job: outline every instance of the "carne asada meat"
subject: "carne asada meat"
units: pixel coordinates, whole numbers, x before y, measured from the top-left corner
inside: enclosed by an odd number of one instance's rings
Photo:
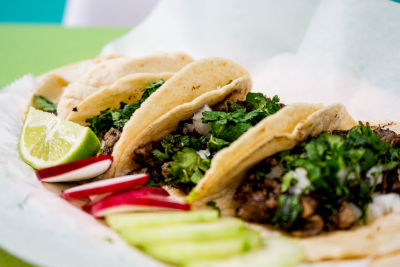
[[[103,134],[101,142],[101,146],[100,150],[97,155],[97,156],[106,155],[111,155],[113,151],[113,149],[120,137],[122,132],[114,128],[111,128],[111,129],[104,134]]]
[[[245,132],[249,127],[253,126],[267,116],[277,112],[284,104],[278,104],[279,99],[276,95],[272,100],[264,96],[265,101],[261,100],[262,93],[257,93],[257,96],[249,97],[249,102],[245,101],[239,101],[234,102],[228,99],[231,95],[226,96],[224,100],[210,107],[202,107],[209,112],[216,112],[211,114],[218,117],[214,120],[210,113],[202,115],[208,119],[209,128],[199,126],[199,122],[202,118],[198,116],[184,121],[180,121],[177,130],[166,135],[162,139],[157,142],[153,141],[135,150],[135,154],[132,159],[143,168],[147,168],[147,172],[151,174],[149,184],[168,185],[182,190],[189,193],[202,177],[210,166],[210,161],[219,150],[227,146]],[[224,116],[229,127],[226,127],[228,132],[224,137],[224,128],[220,131],[214,130],[217,124],[215,120],[224,120]],[[238,120],[234,120],[227,114],[236,112],[235,118],[243,117],[243,127],[236,130],[228,130],[237,125]],[[259,109],[259,115],[244,119],[245,114]],[[278,178],[284,171],[276,169]],[[273,102],[272,106],[266,105],[267,101]],[[266,202],[266,205],[276,206],[276,204]],[[280,183],[276,182],[272,187],[279,186]],[[278,194],[279,188],[274,191]],[[200,109],[194,113],[199,114]],[[264,197],[260,196],[260,201]],[[276,160],[275,165],[279,164]],[[219,138],[218,134],[222,134]],[[271,200],[276,201],[272,197]]]
[[[237,189],[233,198],[237,205],[236,216],[247,221],[274,225],[296,237],[306,237],[318,235],[324,231],[342,230],[351,228],[360,218],[362,212],[359,206],[354,205],[360,200],[360,185],[363,181],[359,179],[347,179],[348,194],[354,194],[350,201],[339,197],[333,200],[317,187],[306,190],[296,196],[292,191],[286,189],[282,192],[284,176],[283,165],[278,164],[287,154],[282,153],[282,159],[278,154],[264,160],[249,171],[246,177]],[[383,194],[388,193],[400,193],[399,166],[382,171],[381,177],[382,181],[371,189]],[[400,136],[393,131],[379,127],[372,130],[378,135],[381,140],[388,143],[391,147],[400,148]],[[289,155],[296,155],[298,150],[302,161],[304,142],[296,146]],[[350,131],[337,130],[332,133],[346,139]],[[300,182],[296,177],[294,185]],[[289,160],[293,160],[293,156],[288,156]],[[297,196],[298,201],[292,201]],[[287,219],[293,216],[293,220]],[[362,175],[366,175],[365,170]]]
[[[385,129],[381,127],[377,127],[372,130],[379,136],[380,140],[387,142],[391,146],[396,148],[400,148],[400,135],[389,129]],[[349,130],[335,130],[331,134],[343,136],[341,137],[346,138],[348,134]]]

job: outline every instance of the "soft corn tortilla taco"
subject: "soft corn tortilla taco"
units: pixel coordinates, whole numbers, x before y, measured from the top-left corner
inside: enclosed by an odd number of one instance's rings
[[[178,128],[180,121],[185,121],[191,118],[195,112],[202,108],[206,104],[212,107],[213,106],[228,99],[235,101],[244,99],[246,95],[251,89],[251,79],[245,76],[233,81],[229,84],[219,89],[204,94],[189,103],[183,104],[173,109],[148,126],[133,139],[124,150],[118,163],[115,167],[115,176],[121,176],[136,170],[139,168],[138,163],[131,159],[135,157],[135,151],[140,148],[154,141],[158,141]]]
[[[351,127],[355,123],[341,103],[327,107],[319,104],[294,104],[279,110],[282,104],[275,103],[280,100],[275,97],[271,100],[258,93],[248,93],[247,77],[242,77],[225,86],[219,90],[204,94],[189,103],[178,106],[141,131],[124,149],[120,158],[116,164],[116,172],[109,177],[137,173],[147,172],[151,174],[151,183],[183,193],[181,197],[190,192],[189,201],[194,201],[193,208],[206,206],[211,200],[215,200],[217,195],[226,196],[225,186],[233,179],[227,178],[241,170],[243,164],[250,164],[252,159],[251,155],[263,148],[266,141],[272,137],[277,139],[268,148],[272,154],[280,150],[283,144],[293,147],[297,140],[305,139],[310,133],[314,134],[323,131]],[[212,121],[212,117],[225,116],[222,120],[211,122],[207,131],[212,133],[208,135],[195,123],[200,112],[205,118]],[[247,92],[244,97],[232,96],[233,90]],[[216,125],[226,123],[226,127],[220,131],[214,131]],[[266,115],[258,119],[256,114],[260,114],[265,111]],[[234,132],[234,139],[224,132]],[[228,209],[221,209],[225,216]],[[269,112],[273,107],[277,107],[275,111]],[[252,118],[249,126],[247,118]],[[217,200],[217,205],[224,205]],[[238,135],[235,131],[242,131]]]
[[[137,112],[130,119],[126,124],[120,139],[116,145],[113,154],[114,160],[113,164],[109,170],[104,176],[104,178],[109,178],[117,176],[121,176],[135,169],[135,164],[130,162],[129,154],[132,149],[132,144],[136,143],[137,137],[143,130],[151,128],[153,123],[165,114],[169,112],[176,107],[194,100],[198,97],[210,92],[219,92],[218,88],[223,87],[239,77],[247,77],[246,82],[246,88],[232,89],[232,98],[237,99],[243,99],[251,88],[251,80],[250,75],[246,69],[230,60],[219,58],[207,58],[190,63],[168,80],[155,94],[151,95]],[[117,165],[119,169],[117,173]]]
[[[378,266],[388,255],[395,260],[400,250],[400,223],[400,182],[398,176],[400,135],[398,135],[399,124],[387,121],[369,122],[374,127],[358,126],[354,127],[355,123],[346,112],[340,123],[331,123],[337,117],[339,105],[332,105],[321,109],[306,118],[293,122],[292,126],[282,130],[279,134],[273,134],[266,138],[247,153],[234,159],[235,165],[223,159],[230,158],[239,142],[220,152],[213,160],[213,164],[220,159],[212,176],[211,168],[203,180],[195,187],[193,209],[204,209],[210,203],[219,208],[224,216],[237,216],[248,221],[250,225],[263,232],[263,236],[290,235],[297,237],[305,252],[305,261],[310,262],[362,258],[367,257],[378,258],[374,263]],[[344,183],[349,179],[349,193],[342,198],[338,197],[328,209],[327,203],[332,196],[321,189],[315,179],[304,185],[308,170],[302,179],[299,168],[308,168],[305,161],[311,157],[312,148],[316,147],[316,153],[322,154],[327,153],[332,161],[336,154],[331,154],[316,145],[322,140],[327,140],[338,147],[338,153],[347,153],[351,146],[359,146],[350,154],[354,161],[358,157],[354,152],[376,155],[383,152],[382,160],[378,158],[368,172],[363,171],[363,163],[355,167],[360,172],[360,178],[352,177],[351,168],[346,165],[338,167],[347,171],[348,176],[343,176],[343,170],[337,177]],[[362,194],[358,187],[363,181],[368,182],[368,189],[371,205],[366,197],[363,204],[354,193]],[[271,121],[290,110],[286,106],[282,111],[266,119],[270,121],[270,127],[279,123]],[[285,161],[297,157],[296,167],[288,173]],[[284,186],[287,176],[296,181]],[[318,202],[316,208],[312,208],[311,197]],[[375,153],[364,152],[368,149],[378,149]],[[323,172],[322,178],[331,177],[329,173]],[[299,196],[297,202],[290,202],[294,196]],[[362,221],[363,211],[365,211],[366,224]],[[288,122],[294,117],[290,116],[282,121]],[[324,214],[328,210],[335,210],[335,212]],[[297,216],[294,220],[290,221],[293,214]],[[320,134],[322,131],[333,134]],[[318,162],[314,157],[311,162]],[[349,164],[345,159],[343,164]]]
[[[87,125],[86,119],[97,116],[104,110],[111,108],[119,108],[121,102],[128,104],[135,103],[143,96],[143,89],[153,83],[157,83],[161,80],[167,81],[175,74],[171,72],[167,72],[165,73],[156,74],[150,73],[141,73],[128,75],[118,80],[111,85],[104,88],[92,94],[81,102],[79,104],[68,116],[67,120],[83,125]]]
[[[196,209],[204,208],[210,201],[214,201],[220,210],[223,216],[234,216],[236,207],[232,199],[237,188],[244,178],[244,173],[262,159],[278,152],[292,148],[299,142],[311,135],[315,135],[323,131],[331,131],[335,129],[347,129],[355,125],[355,122],[347,112],[346,108],[341,104],[335,104],[325,107],[321,104],[314,104],[296,103],[282,109],[282,110],[272,116],[268,117],[241,137],[240,141],[236,142],[229,147],[220,152],[214,159],[210,169],[204,179],[195,187],[193,192],[192,207]]]
[[[93,93],[101,89],[105,86],[109,86],[119,79],[127,75],[137,73],[151,73],[172,72],[176,72],[189,63],[193,61],[191,57],[183,53],[157,53],[149,56],[137,58],[115,58],[103,61],[93,67],[76,81],[70,84],[64,91],[57,109],[58,116],[65,119],[80,102]]]
[[[23,114],[24,118],[28,110],[30,106],[31,106],[37,109],[43,110],[43,106],[40,105],[40,99],[39,102],[39,106],[37,102],[38,98],[48,102],[49,100],[53,104],[57,105],[59,102],[64,89],[68,86],[69,82],[60,76],[56,74],[47,74],[38,84],[34,90],[30,99]]]

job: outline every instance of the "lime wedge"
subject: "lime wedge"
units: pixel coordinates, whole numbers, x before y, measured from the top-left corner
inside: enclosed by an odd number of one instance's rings
[[[34,108],[30,107],[26,116],[20,136],[19,143],[19,152],[22,159],[31,166],[36,169],[41,169],[81,159],[95,155],[100,148],[100,143],[98,139],[91,129],[56,117],[50,113],[41,111]]]

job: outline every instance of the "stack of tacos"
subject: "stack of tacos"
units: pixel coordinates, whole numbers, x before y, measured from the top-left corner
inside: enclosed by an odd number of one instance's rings
[[[283,105],[278,96],[266,96],[252,91],[251,75],[240,65],[224,58],[210,58],[194,61],[184,54],[160,54],[140,59],[115,58],[102,62],[76,81],[69,84],[61,96],[45,96],[58,104],[57,112],[60,117],[92,128],[103,143],[98,155],[112,155],[115,161],[102,179],[147,172],[151,175],[148,185],[163,187],[176,197],[184,198],[196,209],[218,208],[223,216],[235,216],[245,220],[268,235],[277,233],[290,235],[299,239],[306,252],[306,260],[311,262],[324,260],[383,256],[400,250],[398,222],[400,215],[384,215],[399,208],[392,203],[400,204],[400,185],[398,173],[400,163],[399,136],[382,124],[357,124],[342,104],[329,105],[298,103]],[[68,83],[51,75],[46,83],[56,83],[57,93]],[[373,200],[384,208],[374,206]]]

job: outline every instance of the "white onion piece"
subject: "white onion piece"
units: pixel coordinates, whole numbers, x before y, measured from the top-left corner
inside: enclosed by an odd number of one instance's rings
[[[193,132],[194,128],[195,128],[193,124],[186,123],[184,124],[183,133],[186,134],[189,132]]]
[[[269,179],[277,178],[281,177],[284,172],[280,166],[278,165],[273,167],[272,167],[270,172],[266,175],[266,178]]]
[[[200,157],[201,159],[205,160],[212,154],[207,150],[198,150],[200,151],[196,152]]]
[[[390,213],[400,213],[400,197],[399,195],[395,193],[391,193],[383,195],[379,193],[375,193],[372,197],[373,201],[368,207],[368,219],[374,219]]]
[[[349,168],[345,166],[345,167],[342,168],[337,174],[338,175],[336,175],[339,180],[343,182],[346,178],[348,174],[349,170]]]
[[[369,185],[373,186],[375,182],[375,179],[373,175],[371,174],[378,172],[382,173],[377,177],[377,183],[375,184],[379,184],[383,182],[382,181],[383,175],[381,174],[385,171],[387,171],[393,169],[395,166],[384,167],[380,165],[381,166],[374,166],[370,169],[367,171],[366,175],[367,181],[371,184]]]
[[[210,128],[208,124],[202,122],[203,115],[202,114],[203,112],[208,111],[212,111],[212,109],[206,104],[204,104],[202,108],[195,112],[193,117],[192,117],[194,128],[200,133],[205,136],[209,139],[211,137]]]
[[[300,194],[306,187],[310,185],[310,182],[307,176],[307,171],[303,168],[297,168],[293,171],[291,171],[293,179],[295,179],[297,180],[297,184],[292,186],[289,188],[289,192],[293,194]]]
[[[349,203],[349,206],[353,212],[354,216],[355,216],[356,220],[360,219],[362,215],[362,211],[358,206],[353,203]]]

